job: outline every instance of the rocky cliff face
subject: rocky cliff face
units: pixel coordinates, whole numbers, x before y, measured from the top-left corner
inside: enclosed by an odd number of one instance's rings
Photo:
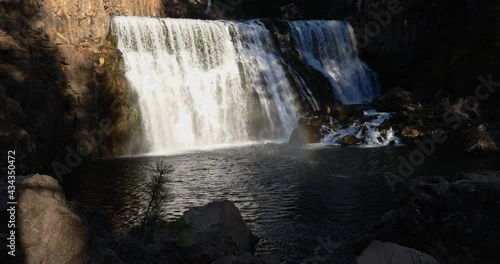
[[[6,115],[1,116],[0,140],[2,149],[17,149],[22,170],[29,171],[34,168],[47,169],[53,161],[59,158],[63,159],[68,147],[87,156],[98,156],[119,154],[129,150],[123,148],[122,142],[129,139],[130,126],[137,120],[137,114],[132,104],[133,100],[122,72],[123,66],[119,52],[115,48],[112,38],[108,37],[111,15],[117,14],[151,16],[159,16],[164,14],[162,1],[110,1],[104,0],[70,1],[55,0],[47,1],[18,1],[12,0],[0,2],[0,83],[3,88],[0,96],[6,103],[1,106]],[[104,121],[112,121],[112,129],[103,132],[101,128]],[[92,136],[93,130],[106,138],[97,142]]]

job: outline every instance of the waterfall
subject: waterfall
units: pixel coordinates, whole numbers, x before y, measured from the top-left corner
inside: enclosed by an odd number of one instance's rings
[[[209,21],[185,19],[151,18],[124,16],[117,16],[112,18],[111,33],[117,37],[118,49],[122,52],[126,67],[126,76],[137,97],[142,119],[145,139],[144,143],[152,153],[162,153],[221,145],[236,144],[262,140],[287,139],[296,127],[302,105],[316,112],[324,107],[317,98],[336,98],[345,103],[358,103],[370,100],[378,94],[377,76],[358,58],[352,30],[348,23],[336,21],[299,21],[289,22],[291,39],[283,38],[276,32],[269,31],[261,20],[241,21]],[[331,84],[333,96],[326,86],[313,83],[323,76],[325,85]],[[307,74],[318,71],[317,77],[312,78]],[[297,60],[297,52],[301,54],[302,60]]]
[[[237,22],[221,21],[207,21],[183,19],[165,19],[117,16],[112,19],[112,33],[118,38],[118,48],[122,52],[126,66],[126,76],[138,97],[147,143],[152,152],[161,153],[215,145],[240,143],[256,140],[287,138],[296,126],[299,114],[295,104],[298,96],[293,89],[273,41],[271,33],[258,21]]]
[[[356,104],[370,101],[380,94],[377,77],[375,73],[368,68],[358,57],[355,38],[352,27],[348,23],[341,21],[294,21],[289,23],[292,33],[293,40],[307,64],[319,71],[329,80],[332,86],[335,97],[345,104]]]

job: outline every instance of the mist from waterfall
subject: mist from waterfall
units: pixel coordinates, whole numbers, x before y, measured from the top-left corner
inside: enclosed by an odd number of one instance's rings
[[[270,32],[258,21],[241,22],[192,20],[186,19],[165,19],[117,16],[112,19],[112,33],[118,37],[118,47],[123,54],[126,65],[126,76],[138,96],[146,135],[151,152],[159,153],[215,145],[240,143],[255,140],[287,138],[296,126],[299,113],[295,105],[297,98],[279,58]]]
[[[352,28],[347,22],[341,21],[291,21],[289,23],[294,41],[305,60],[310,66],[319,71],[328,79],[332,86],[335,97],[345,104],[356,104],[365,102],[369,102],[381,93],[378,84],[377,75],[364,64],[359,58],[357,53],[355,36]]]

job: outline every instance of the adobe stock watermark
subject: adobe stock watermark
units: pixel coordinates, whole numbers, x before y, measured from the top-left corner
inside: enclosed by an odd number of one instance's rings
[[[64,162],[54,161],[50,164],[53,170],[57,179],[61,184],[63,181],[63,175],[73,172],[74,169],[83,163],[85,157],[87,157],[97,149],[103,141],[106,135],[111,134],[116,128],[111,119],[106,118],[99,121],[99,128],[93,129],[89,131],[85,130],[81,133],[84,137],[74,146],[69,145],[65,146],[66,154]],[[116,101],[112,103],[112,112],[117,111],[117,103]]]
[[[303,264],[310,264],[324,262],[328,260],[332,255],[335,249],[339,248],[340,247],[340,243],[332,241],[331,237],[329,234],[326,240],[326,241],[319,237],[317,237],[317,241],[319,245],[314,249],[313,256],[305,259],[302,263]]]
[[[370,44],[371,40],[380,34],[383,28],[387,27],[392,21],[394,15],[400,14],[404,9],[399,0],[391,0],[387,2],[387,8],[373,13],[372,15],[374,19],[370,21],[365,24],[363,29],[355,26],[354,31],[357,41],[357,48],[366,48]]]
[[[82,133],[85,137],[76,144],[76,149],[69,145],[65,147],[66,153],[64,163],[57,161],[52,162],[51,166],[59,182],[63,182],[63,175],[71,173],[77,167],[83,163],[85,157],[87,157],[97,149],[103,141],[106,135],[110,135],[116,128],[111,119],[106,118],[99,121],[99,127],[90,131],[83,131]],[[158,74],[151,73],[144,75],[145,82],[140,84],[148,93],[152,93],[161,87],[161,78]],[[120,113],[121,110],[118,106],[118,102],[114,100],[111,106],[111,113]]]
[[[398,173],[399,175],[389,172],[384,173],[384,176],[392,192],[395,192],[395,184],[405,182],[415,171],[416,167],[423,165],[426,159],[434,154],[438,144],[442,144],[449,138],[442,130],[438,130],[429,138],[421,139],[423,140],[416,139],[414,143],[418,147],[412,151],[407,158],[403,157],[402,155],[398,156],[399,163],[398,168]],[[479,76],[478,79],[480,83],[475,90],[475,94],[464,99],[463,109],[466,111],[471,112],[475,111],[475,107],[482,101],[489,99],[494,92],[496,88],[500,87],[500,82],[495,82],[491,74],[486,78]],[[449,108],[443,115],[443,119],[446,124],[451,125],[453,130],[458,130],[462,125],[463,120],[455,114]]]

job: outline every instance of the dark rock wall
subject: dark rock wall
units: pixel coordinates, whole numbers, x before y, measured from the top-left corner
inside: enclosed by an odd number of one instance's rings
[[[52,162],[57,160],[66,163],[65,159],[69,149],[79,154],[82,158],[120,155],[134,150],[134,146],[125,144],[141,131],[137,127],[138,119],[137,108],[134,104],[134,97],[123,74],[123,62],[120,54],[109,35],[111,15],[120,14],[128,15],[159,16],[165,14],[161,0],[155,1],[90,0],[84,1],[41,0],[25,1],[8,0],[0,2],[0,84],[3,88],[0,94],[2,101],[11,103],[1,106],[8,114],[0,118],[0,149],[4,152],[8,149],[16,149],[20,173],[35,171],[52,171]]]
[[[493,0],[479,1],[472,0],[468,1],[401,1],[402,12],[391,17],[391,21],[385,26],[381,25],[381,32],[369,40],[369,44],[360,50],[362,56],[380,75],[383,86],[387,90],[397,86],[410,90],[420,96],[422,100],[432,99],[440,90],[442,95],[448,95],[458,97],[464,97],[474,95],[474,91],[478,84],[477,76],[492,74],[500,79],[498,60],[498,21],[500,14],[494,10],[499,8],[498,1]],[[374,14],[386,11],[388,1],[381,1],[378,6],[370,6],[358,11],[357,16],[349,19],[355,27],[363,29],[369,21],[378,21]]]

